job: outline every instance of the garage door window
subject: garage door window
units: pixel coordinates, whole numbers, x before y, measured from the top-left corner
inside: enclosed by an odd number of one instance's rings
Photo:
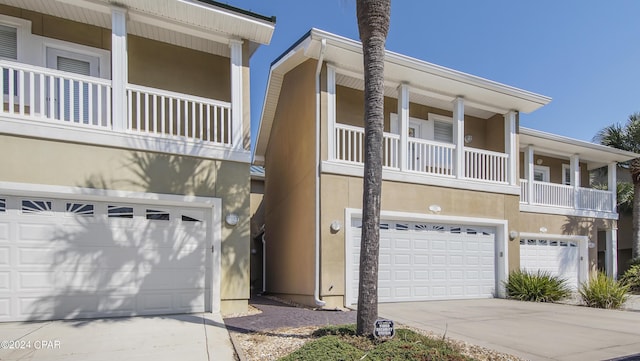
[[[162,210],[158,210],[148,209],[146,211],[146,219],[151,220],[156,220],[169,221],[170,219],[170,213]]]
[[[50,214],[52,210],[52,201],[34,200],[22,200],[22,207],[21,209],[23,214],[38,214],[42,215],[45,214]]]
[[[0,212],[6,212],[6,199],[0,199]]]
[[[92,217],[94,214],[94,205],[92,204],[66,202],[66,210],[69,214],[81,216],[86,217]]]
[[[126,207],[113,205],[109,205],[108,208],[108,217],[111,218],[133,218],[133,208],[131,207]]]

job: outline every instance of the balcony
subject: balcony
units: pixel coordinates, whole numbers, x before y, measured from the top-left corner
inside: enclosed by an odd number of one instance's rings
[[[569,185],[557,184],[547,182],[533,181],[531,188],[527,179],[520,179],[521,190],[520,203],[528,205],[570,210],[613,213],[617,211],[614,206],[614,193],[611,191],[606,191],[589,188],[575,187]]]
[[[384,132],[383,137],[383,168],[390,170],[405,171],[410,173],[445,178],[459,178],[467,180],[504,185],[508,184],[508,166],[509,156],[506,154],[468,147],[463,148],[463,163],[459,172],[457,172],[455,159],[457,146],[453,144],[408,137],[406,150],[400,146],[400,135]],[[334,125],[335,132],[332,152],[330,152],[330,160],[344,163],[360,165],[364,163],[364,128],[337,123]],[[406,152],[407,165],[405,170],[401,165],[402,151]]]
[[[232,148],[239,145],[233,142],[233,128],[230,103],[179,93],[131,84],[126,84],[126,118],[124,124],[119,126],[117,120],[112,115],[112,81],[108,80],[49,69],[4,60],[0,60],[0,82],[3,86],[3,99],[2,116],[18,119],[81,129],[90,129],[133,134]]]

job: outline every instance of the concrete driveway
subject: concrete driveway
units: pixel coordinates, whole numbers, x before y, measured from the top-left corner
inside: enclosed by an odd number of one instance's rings
[[[379,315],[407,325],[443,334],[446,330],[446,336],[532,360],[604,360],[640,353],[640,312],[604,310],[570,305],[534,303],[500,299],[487,299],[483,300],[443,301],[379,304]]]
[[[0,323],[0,360],[53,360],[121,361],[128,360],[155,360],[206,361],[210,360],[233,361],[235,355],[226,329],[220,315],[206,313],[147,317],[135,317],[86,320],[12,323]]]

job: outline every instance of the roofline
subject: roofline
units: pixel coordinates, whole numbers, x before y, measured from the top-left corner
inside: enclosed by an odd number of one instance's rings
[[[212,0],[195,0],[205,4],[214,6],[239,13],[240,14],[245,15],[274,24],[276,23],[276,16],[267,16],[260,14],[247,10],[227,4]]]
[[[546,139],[552,141],[561,142],[605,152],[618,155],[629,157],[632,159],[640,157],[640,155],[635,153],[587,141],[580,140],[564,136],[524,127],[519,127],[519,134]]]
[[[276,58],[271,62],[270,67],[271,68],[276,64],[283,58],[299,45],[308,38],[309,38],[314,28],[312,28],[297,40],[282,53]]]
[[[388,50],[385,50],[385,62],[391,62],[408,68],[412,68],[418,71],[431,73],[446,78],[479,87],[539,104],[543,106],[549,103],[552,99],[549,97],[477,76],[442,66],[412,57]],[[324,38],[332,42],[334,46],[339,46],[362,54],[362,46],[360,41],[354,40],[319,29],[313,28],[308,32],[313,40]],[[302,42],[306,35],[297,42]]]

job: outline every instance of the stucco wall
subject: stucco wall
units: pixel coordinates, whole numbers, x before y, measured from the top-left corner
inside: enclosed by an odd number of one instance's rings
[[[433,204],[439,205],[442,209],[439,216],[450,216],[488,218],[501,220],[506,219],[510,225],[516,222],[518,216],[519,196],[447,188],[387,181],[383,181],[381,210],[407,212],[421,214],[429,214],[428,207]],[[344,229],[334,234],[330,230],[331,221],[338,220],[345,225],[345,208],[362,209],[362,178],[328,174],[321,174],[321,218],[322,252],[321,295],[330,307],[342,307],[345,288],[345,234]],[[512,256],[520,246],[515,242],[509,242],[509,268],[513,269],[519,267],[519,258]]]
[[[315,173],[315,61],[309,60],[287,73],[284,79],[265,157],[265,167],[268,175],[265,184],[265,210],[267,269],[266,291],[310,298],[314,291]]]
[[[156,153],[132,151],[103,147],[0,135],[0,153],[11,156],[0,157],[0,181],[94,188],[222,198],[222,216],[232,212],[239,215],[240,223],[234,227],[222,226],[222,261],[221,292],[223,312],[227,304],[245,305],[249,295],[249,237],[250,229],[249,164],[202,159],[184,156],[175,156]]]

